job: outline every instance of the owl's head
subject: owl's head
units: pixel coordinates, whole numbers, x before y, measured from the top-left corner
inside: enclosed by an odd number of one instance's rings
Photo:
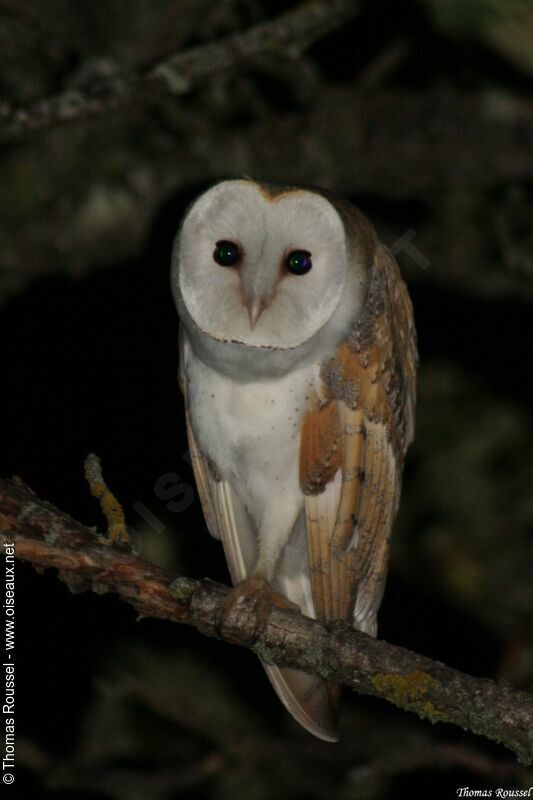
[[[367,267],[360,248],[355,247],[346,216],[325,196],[313,190],[277,187],[244,179],[226,181],[216,184],[197,199],[187,212],[176,241],[173,258],[172,284],[177,301],[200,331],[220,342],[238,343],[251,347],[284,350],[297,348],[334,320],[335,327],[348,328],[363,301]]]

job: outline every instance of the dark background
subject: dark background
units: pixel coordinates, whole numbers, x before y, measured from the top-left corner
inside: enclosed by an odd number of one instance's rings
[[[4,140],[0,154],[0,333],[4,401],[0,456],[0,475],[20,475],[39,495],[86,524],[106,527],[82,474],[85,455],[96,452],[145,557],[179,573],[228,581],[220,547],[206,532],[198,500],[174,513],[155,486],[162,475],[174,473],[193,486],[176,375],[178,322],[170,297],[168,274],[172,241],[185,206],[215,179],[234,175],[319,184],[346,195],[367,213],[388,246],[410,229],[423,262],[405,250],[397,254],[414,302],[421,360],[416,442],[408,457],[388,585],[380,616],[380,636],[475,675],[504,679],[527,691],[533,688],[532,588],[531,349],[533,164],[532,54],[533,4],[522,0],[387,2],[362,3],[354,19],[318,41],[295,63],[287,53],[257,58],[193,84],[184,95],[126,105],[116,111]],[[316,742],[287,717],[253,655],[168,623],[136,619],[133,610],[110,595],[73,594],[54,576],[17,565],[17,784],[9,790],[28,798],[323,798],[456,797],[457,787],[530,787],[532,780],[505,749],[446,725],[433,726],[378,700],[345,693],[339,746]],[[0,2],[0,98],[5,107],[22,108],[73,87],[86,92],[111,71],[141,72],[169,54],[246,29],[291,7],[291,3],[112,0],[107,2]]]

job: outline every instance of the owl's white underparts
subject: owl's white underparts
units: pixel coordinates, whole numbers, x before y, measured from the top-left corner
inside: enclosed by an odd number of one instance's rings
[[[181,321],[180,383],[185,397],[188,436],[196,480],[208,528],[222,542],[233,583],[259,576],[309,616],[329,622],[342,619],[375,636],[376,618],[384,588],[392,524],[398,506],[403,458],[413,435],[417,355],[411,304],[395,261],[362,213],[344,200],[319,190],[280,186],[247,180],[231,180],[216,184],[193,203],[182,222],[173,253],[172,287]],[[338,688],[303,672],[264,664],[267,674],[284,705],[307,730],[326,741],[337,740]]]

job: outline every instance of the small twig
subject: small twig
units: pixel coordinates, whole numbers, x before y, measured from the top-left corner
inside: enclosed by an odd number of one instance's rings
[[[199,80],[234,69],[260,57],[272,55],[282,52],[296,58],[318,39],[340,27],[358,12],[359,4],[356,0],[308,0],[292,10],[272,20],[254,26],[246,31],[172,55],[144,73],[120,71],[99,80],[97,86],[86,88],[71,88],[57,95],[40,100],[29,108],[16,110],[4,109],[0,127],[0,144],[56,125],[99,115],[133,102],[151,102],[159,96],[184,94],[190,91]]]
[[[383,48],[370,62],[362,71],[357,80],[357,86],[360,92],[369,92],[374,91],[384,83],[386,79],[405,59],[409,51],[409,43],[404,39],[394,41]]]
[[[84,467],[85,477],[88,483],[92,494],[99,502],[101,509],[107,520],[108,526],[108,537],[111,544],[131,550],[132,542],[127,530],[123,509],[118,501],[108,488],[103,477],[100,459],[96,454],[92,453],[86,457]]]
[[[59,569],[61,578],[74,587],[114,592],[131,604],[143,615],[192,625],[205,634],[249,647],[268,662],[295,667],[349,687],[362,694],[375,695],[433,722],[448,722],[501,743],[516,753],[522,764],[533,762],[533,697],[503,684],[467,675],[418,654],[370,637],[344,626],[333,629],[295,612],[272,608],[265,626],[258,635],[255,615],[247,603],[237,604],[228,617],[221,632],[215,624],[230,589],[217,583],[181,578],[173,581],[166,572],[130,554],[125,554],[95,543],[95,533],[38,498],[26,485],[0,480],[0,543],[14,542],[17,557],[39,568],[52,567]]]

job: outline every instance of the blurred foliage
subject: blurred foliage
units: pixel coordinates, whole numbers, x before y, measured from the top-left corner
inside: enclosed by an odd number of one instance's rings
[[[492,48],[520,70],[529,75],[533,75],[533,3],[529,0],[421,0],[431,6],[436,25],[446,34],[456,37],[464,37],[483,40],[488,47]]]
[[[480,618],[485,626],[506,637],[530,636],[533,629],[533,543],[530,536],[533,526],[533,467],[530,450],[533,433],[530,416],[515,404],[495,396],[491,389],[451,364],[437,363],[422,367],[420,373],[416,439],[413,447],[410,483],[415,490],[405,495],[401,518],[403,524],[395,539],[395,559],[399,569],[408,572],[410,580],[421,581],[425,587],[447,598],[449,602]],[[529,689],[533,688],[532,673],[529,677]]]
[[[533,216],[530,112],[521,95],[529,69],[522,63],[530,57],[532,2],[488,0],[412,2],[381,14],[379,4],[363,3],[361,16],[348,26],[344,39],[333,38],[331,48],[318,44],[295,65],[289,52],[272,59],[257,59],[238,72],[213,75],[183,97],[130,105],[85,123],[73,123],[23,138],[17,145],[0,149],[0,300],[34,277],[62,272],[76,277],[104,262],[132,257],[140,251],[161,205],[171,197],[226,174],[248,174],[320,184],[351,196],[368,195],[388,200],[393,217],[402,216],[401,202],[416,202],[433,211],[414,220],[420,241],[429,250],[437,237],[432,261],[442,280],[462,270],[465,288],[476,293],[531,294],[531,241],[517,247],[505,207],[505,197],[519,198],[521,219]],[[106,4],[79,0],[74,6],[64,0],[3,0],[0,6],[0,114],[72,89],[98,94],[103,78],[146,69],[171,53],[245,29],[270,13],[270,6],[258,1],[216,3],[211,0],[110,0]],[[443,212],[455,225],[464,210],[454,200],[462,195],[476,202],[473,222],[495,232],[497,248],[487,248],[478,262],[454,251],[462,230],[448,229],[441,234],[440,198],[448,199]],[[488,74],[481,62],[470,67],[464,49],[452,49],[466,35],[468,41],[482,39],[490,52],[517,49],[517,86]],[[430,53],[432,37],[444,36],[451,47],[447,63],[439,63],[439,47]],[[479,159],[479,169],[470,155],[472,148]],[[281,12],[289,5],[280,1],[275,8]]]
[[[171,241],[184,206],[208,182],[231,173],[319,184],[347,195],[368,213],[387,245],[412,230],[417,250],[397,254],[413,295],[422,354],[416,440],[409,454],[381,622],[387,637],[455,666],[533,689],[533,497],[530,327],[525,318],[533,296],[533,181],[532,146],[533,2],[526,0],[378,0],[361,4],[361,15],[343,30],[318,43],[296,63],[289,53],[252,62],[234,73],[216,74],[182,97],[124,106],[116,113],[34,134],[0,149],[0,299],[4,315],[3,345],[13,356],[20,382],[10,393],[9,431],[18,430],[18,448],[27,451],[5,469],[36,475],[36,489],[83,520],[88,514],[83,492],[70,474],[99,437],[108,449],[106,476],[125,502],[145,557],[178,572],[227,580],[218,544],[207,539],[197,509],[176,517],[154,499],[154,477],[172,468],[185,472],[181,454],[187,446],[171,426],[179,411],[175,381],[175,318],[169,324],[167,266]],[[345,697],[338,747],[312,740],[284,713],[253,656],[168,625],[163,632],[146,622],[129,629],[110,599],[82,598],[73,611],[73,597],[48,588],[36,609],[31,596],[29,613],[42,621],[35,657],[21,681],[29,698],[31,724],[22,726],[16,753],[29,782],[26,797],[129,800],[168,800],[179,797],[261,800],[323,798],[389,800],[405,790],[411,797],[453,797],[458,786],[530,786],[533,779],[496,748],[440,725],[435,728],[372,698]],[[75,87],[94,91],[103,77],[147,68],[169,54],[234,33],[287,9],[291,3],[251,0],[0,0],[0,114]],[[157,518],[159,533],[135,509],[138,496]],[[70,734],[57,729],[56,712],[63,721],[71,713]],[[48,665],[49,634],[61,656]]]

